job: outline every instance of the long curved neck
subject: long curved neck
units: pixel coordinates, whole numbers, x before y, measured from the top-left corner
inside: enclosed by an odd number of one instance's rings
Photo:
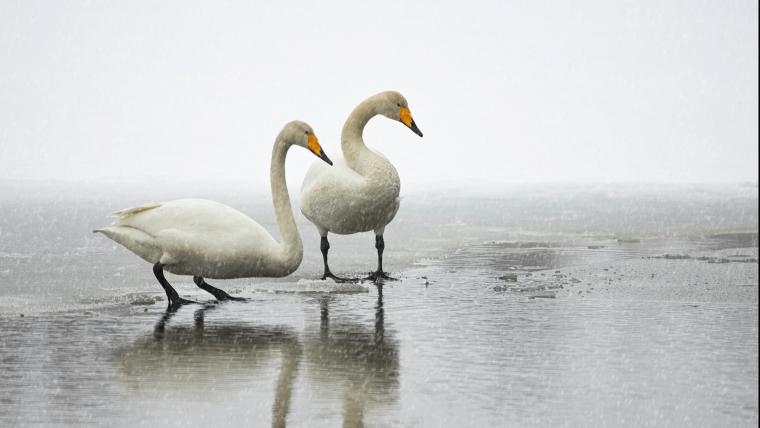
[[[345,123],[342,131],[341,142],[344,158],[349,167],[356,169],[356,163],[361,153],[368,150],[363,141],[363,131],[369,120],[378,114],[375,107],[376,103],[374,98],[370,98],[359,104],[352,112]]]
[[[296,226],[293,214],[286,182],[285,169],[285,160],[289,146],[285,144],[279,137],[273,148],[271,163],[271,187],[273,203],[280,234],[283,261],[300,264],[303,253],[303,247],[300,235]]]

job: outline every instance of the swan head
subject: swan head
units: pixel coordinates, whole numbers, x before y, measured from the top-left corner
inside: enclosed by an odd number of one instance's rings
[[[305,148],[330,165],[334,165],[322,148],[313,130],[307,123],[298,120],[287,123],[280,133],[278,139],[282,141],[289,146],[293,145],[300,146]]]
[[[406,99],[399,93],[395,91],[386,91],[375,96],[377,101],[376,105],[377,113],[402,123],[410,129],[416,134],[422,137],[423,135],[413,119]]]

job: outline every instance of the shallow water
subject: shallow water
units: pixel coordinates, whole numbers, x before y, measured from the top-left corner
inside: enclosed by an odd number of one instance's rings
[[[249,300],[216,304],[184,278],[170,277],[182,294],[207,304],[185,306],[175,313],[165,313],[162,295],[146,263],[86,231],[103,223],[100,214],[123,206],[105,199],[67,218],[54,216],[55,208],[81,206],[71,195],[49,206],[26,199],[3,205],[0,281],[0,425],[225,426],[343,426],[708,425],[756,426],[758,421],[758,334],[756,192],[740,215],[733,215],[735,204],[720,214],[721,198],[707,200],[713,214],[691,224],[703,232],[672,234],[679,222],[633,218],[614,226],[599,204],[583,216],[594,219],[581,231],[513,228],[498,218],[504,206],[528,206],[522,216],[552,218],[556,201],[482,201],[479,210],[451,209],[450,202],[410,202],[408,212],[401,211],[397,231],[386,239],[389,266],[404,267],[397,282],[342,287],[313,279],[319,271],[319,255],[307,250],[317,242],[302,225],[307,253],[304,265],[294,277],[277,280],[227,281],[215,284]],[[335,238],[330,256],[349,273],[373,267],[371,237]],[[727,252],[736,257],[725,263],[711,263],[696,256]],[[443,220],[423,222],[416,214],[434,209]],[[576,214],[585,201],[598,201],[597,195],[573,197]],[[694,256],[689,259],[648,258],[667,254]],[[272,214],[262,207],[248,211],[267,219]],[[648,211],[679,212],[655,204]],[[647,224],[669,224],[659,232]],[[514,273],[514,282],[498,277]],[[752,233],[720,234],[743,229]]]

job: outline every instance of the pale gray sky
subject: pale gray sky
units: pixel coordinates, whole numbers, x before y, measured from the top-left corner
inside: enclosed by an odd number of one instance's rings
[[[294,2],[4,1],[0,1],[0,178],[144,178],[155,176],[246,179],[267,188],[271,143],[282,125],[293,118],[310,122],[330,156],[339,153],[339,133],[346,116],[357,103],[380,90],[393,89],[403,92],[425,137],[420,139],[401,125],[378,116],[367,128],[365,141],[391,158],[406,183],[485,180],[496,182],[575,181],[729,181],[758,180],[758,6],[756,1],[619,1]],[[290,186],[297,186],[313,158],[308,152],[293,150],[288,163]]]

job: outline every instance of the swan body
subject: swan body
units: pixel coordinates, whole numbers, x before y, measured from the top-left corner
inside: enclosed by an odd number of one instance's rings
[[[254,277],[278,277],[287,276],[299,267],[303,254],[303,245],[294,220],[285,178],[285,159],[288,150],[293,144],[307,148],[327,163],[332,164],[322,150],[312,129],[304,122],[294,121],[287,124],[279,134],[273,147],[271,163],[271,179],[272,197],[282,242],[278,242],[260,225],[248,216],[233,208],[217,202],[200,199],[182,199],[164,203],[150,204],[115,212],[116,221],[112,225],[95,231],[103,234],[154,265],[154,273],[166,292],[171,307],[184,303],[163,276],[163,270],[180,275],[193,275],[197,285],[220,299],[231,298],[227,294],[205,283],[204,278],[224,279]]]
[[[136,213],[116,214],[118,218],[114,224],[99,231],[150,263],[161,263],[167,271],[179,275],[193,275],[217,279],[224,279],[263,276],[277,277],[287,275],[297,268],[302,258],[302,249],[294,248],[287,252],[263,227],[246,215],[233,208],[214,201],[199,199],[182,199],[152,206]]]
[[[318,164],[312,165],[305,178],[302,192],[301,211],[318,229],[323,237],[329,232],[345,235],[374,230],[379,232],[394,219],[399,207],[400,178],[395,168],[384,156],[370,149],[362,158],[363,174],[349,167],[343,158],[335,159],[333,168],[324,168]]]
[[[392,221],[399,209],[400,178],[396,169],[387,158],[377,151],[366,146],[363,140],[363,130],[370,119],[377,115],[382,115],[401,122],[417,134],[423,136],[411,116],[406,99],[399,92],[387,91],[373,96],[359,104],[349,116],[344,125],[341,138],[343,158],[337,159],[332,169],[316,163],[311,166],[303,182],[301,197],[301,211],[317,228],[322,238],[321,248],[323,253],[326,277],[337,279],[330,271],[327,263],[328,233],[349,234],[370,231],[375,231],[378,254],[378,269],[376,273],[382,276],[382,253],[384,228]]]

